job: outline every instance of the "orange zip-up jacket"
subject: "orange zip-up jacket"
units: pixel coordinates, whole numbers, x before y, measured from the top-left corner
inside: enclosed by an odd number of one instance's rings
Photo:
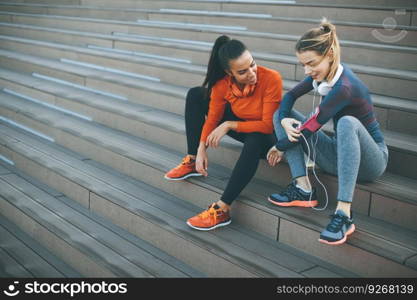
[[[229,76],[226,76],[215,84],[212,89],[210,100],[208,115],[202,130],[200,141],[205,142],[208,136],[219,124],[222,119],[225,110],[225,106],[229,101],[232,111],[236,116],[245,121],[238,121],[238,126],[236,131],[245,133],[256,132],[267,134],[273,133],[273,114],[278,109],[282,96],[282,80],[280,75],[277,71],[261,66],[257,66],[257,80],[256,87],[252,95],[246,97],[238,98],[233,95],[230,88],[231,80]]]

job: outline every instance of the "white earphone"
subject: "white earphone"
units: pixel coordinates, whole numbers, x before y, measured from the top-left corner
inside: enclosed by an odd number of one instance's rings
[[[313,86],[316,91],[322,96],[326,96],[331,90],[334,85],[340,77],[343,71],[343,67],[340,63],[334,77],[330,82],[325,81],[318,84],[316,80],[313,80]]]

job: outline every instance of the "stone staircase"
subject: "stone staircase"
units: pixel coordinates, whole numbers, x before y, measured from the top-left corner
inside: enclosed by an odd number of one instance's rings
[[[0,247],[2,254],[0,275],[14,277],[293,277],[415,277],[417,273],[417,115],[417,6],[414,1],[372,0],[365,6],[362,1],[316,0],[292,1],[203,1],[100,0],[32,1],[2,1],[0,5]],[[185,152],[184,99],[188,88],[202,83],[212,43],[218,35],[227,34],[246,43],[258,64],[276,69],[282,74],[286,92],[304,77],[293,52],[294,45],[300,34],[318,23],[321,16],[326,16],[336,24],[342,47],[342,58],[370,88],[378,117],[390,150],[388,171],[376,183],[357,183],[353,205],[357,229],[345,245],[337,247],[322,246],[316,239],[334,209],[338,178],[318,173],[329,193],[330,203],[324,211],[277,208],[266,201],[268,193],[282,189],[289,181],[289,169],[285,162],[272,169],[262,160],[255,178],[233,205],[233,225],[204,234],[188,228],[184,221],[219,198],[242,146],[230,138],[225,138],[220,148],[210,152],[209,178],[193,178],[183,182],[167,182],[162,175],[178,163]],[[306,112],[311,111],[311,95],[305,95],[297,104],[297,109]],[[26,244],[21,255],[14,254],[13,246]],[[39,257],[39,265],[31,266],[31,257]],[[324,207],[324,194],[321,190],[320,203]]]

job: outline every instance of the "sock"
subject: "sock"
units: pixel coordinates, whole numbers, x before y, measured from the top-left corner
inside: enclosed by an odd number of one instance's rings
[[[195,158],[193,158],[189,155],[186,155],[190,157],[190,160],[191,162],[195,162]]]
[[[296,183],[296,187],[300,189],[304,192],[307,193],[311,193],[311,190],[306,190],[301,187],[297,184]]]
[[[229,209],[227,209],[220,207],[216,202],[213,207],[213,208],[217,210],[217,209],[221,209],[223,211],[221,212],[228,213],[229,211]]]

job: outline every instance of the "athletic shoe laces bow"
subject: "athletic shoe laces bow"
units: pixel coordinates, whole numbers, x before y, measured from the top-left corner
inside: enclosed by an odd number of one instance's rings
[[[208,209],[199,214],[199,217],[203,219],[212,218],[214,221],[215,223],[217,220],[217,212],[213,205],[208,208]]]

